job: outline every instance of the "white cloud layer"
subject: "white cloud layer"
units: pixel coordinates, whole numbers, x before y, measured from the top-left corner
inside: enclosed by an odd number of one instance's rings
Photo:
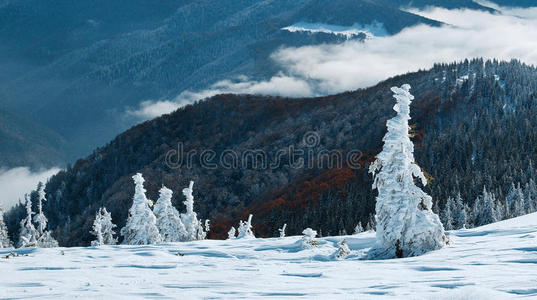
[[[179,107],[193,101],[221,93],[246,93],[291,96],[307,96],[331,94],[371,86],[389,77],[404,73],[432,67],[436,62],[451,62],[476,57],[493,58],[508,60],[515,58],[530,64],[537,64],[537,9],[508,9],[496,7],[502,13],[468,10],[451,10],[436,8],[413,12],[428,18],[443,21],[446,25],[439,27],[420,25],[408,28],[395,35],[370,39],[365,42],[351,41],[336,45],[311,46],[281,49],[272,55],[275,63],[281,67],[282,73],[265,82],[251,81],[244,77],[235,82],[224,80],[210,87],[206,90],[197,92],[187,91],[172,100],[144,103],[139,116],[149,118],[170,112]],[[149,110],[150,114],[142,113]]]
[[[19,167],[7,170],[0,170],[0,203],[5,210],[10,208],[19,202],[19,198],[24,201],[24,194],[36,189],[36,187],[39,181],[44,182],[53,175],[57,173],[60,169],[56,168],[34,172],[25,167]]]

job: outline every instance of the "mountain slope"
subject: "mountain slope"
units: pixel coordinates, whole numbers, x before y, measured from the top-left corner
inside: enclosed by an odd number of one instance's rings
[[[130,176],[138,171],[144,174],[149,197],[155,200],[162,183],[175,191],[173,202],[182,211],[180,190],[191,180],[195,181],[196,209],[201,217],[211,219],[213,223],[212,237],[224,237],[228,229],[250,213],[255,213],[260,236],[274,236],[283,223],[287,223],[290,234],[297,234],[307,225],[317,229],[324,235],[351,232],[358,222],[367,223],[374,208],[374,195],[367,166],[382,146],[386,120],[393,116],[390,86],[409,83],[416,98],[411,107],[416,161],[434,179],[425,189],[442,208],[448,197],[460,194],[470,207],[485,187],[503,201],[511,183],[524,185],[537,174],[533,162],[537,160],[536,137],[533,133],[537,123],[537,70],[516,61],[504,62],[474,60],[448,65],[437,65],[433,69],[394,77],[371,88],[326,97],[298,99],[244,95],[220,95],[134,127],[51,179],[46,188],[48,200],[44,208],[61,245],[87,245],[92,238],[89,233],[94,212],[102,205],[107,206],[119,227],[123,226],[131,199],[133,187]],[[17,206],[7,217],[11,234],[17,237],[18,221],[24,209]],[[255,156],[258,152],[265,153],[266,168]],[[336,155],[330,166],[327,160],[334,150]],[[350,155],[350,160],[342,159],[338,165],[337,153],[344,159]],[[297,157],[289,156],[296,151],[304,151]],[[237,165],[229,165],[235,156]]]
[[[54,290],[55,297],[64,298],[84,297],[106,298],[111,295],[133,299],[153,297],[177,297],[177,293],[189,298],[305,298],[426,299],[496,299],[529,298],[537,296],[534,280],[537,275],[536,263],[537,213],[473,229],[448,232],[452,245],[419,257],[379,261],[360,260],[361,255],[372,246],[375,240],[373,231],[351,236],[319,238],[318,247],[310,250],[301,249],[299,237],[218,241],[208,240],[195,242],[145,246],[106,246],[86,248],[65,248],[57,249],[0,249],[2,257],[14,252],[22,256],[1,260],[4,288],[0,292],[0,297],[36,297]],[[337,249],[337,243],[345,239],[353,253],[343,261],[333,260],[332,255]]]
[[[246,75],[254,79],[265,79],[278,72],[269,55],[281,46],[299,46],[343,42],[342,38],[327,34],[291,33],[280,29],[298,22],[307,22],[349,26],[355,24],[368,25],[375,21],[383,25],[388,33],[392,34],[415,24],[439,24],[434,21],[368,0],[340,0],[327,2],[319,0],[282,1],[266,0],[244,0],[227,3],[215,0],[193,1],[159,1],[158,5],[146,0],[126,1],[71,1],[55,0],[51,2],[15,0],[0,5],[0,66],[4,71],[0,76],[0,90],[7,95],[1,104],[9,111],[26,117],[54,130],[69,142],[68,147],[60,149],[72,160],[107,142],[117,134],[137,122],[125,113],[128,108],[135,108],[142,100],[171,99],[186,89],[203,89],[220,80]]]
[[[64,164],[66,158],[60,149],[66,145],[66,141],[54,132],[42,126],[0,110],[0,169],[5,168],[11,168],[23,165],[34,168],[59,166]]]

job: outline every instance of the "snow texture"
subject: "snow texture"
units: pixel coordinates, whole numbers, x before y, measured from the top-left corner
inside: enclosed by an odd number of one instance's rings
[[[301,236],[248,240],[212,240],[140,246],[123,245],[80,248],[44,248],[0,249],[0,298],[82,299],[145,299],[149,298],[180,299],[365,299],[466,299],[479,300],[502,299],[532,299],[537,297],[535,282],[537,275],[537,213],[477,228],[448,232],[451,241],[450,245],[422,256],[409,258],[371,261],[362,259],[376,241],[374,233],[366,232],[351,236],[318,238],[318,248],[303,250],[299,244]],[[331,257],[344,239],[352,253],[340,262]],[[12,252],[20,256],[5,259]]]
[[[396,103],[393,109],[398,113],[395,117],[387,121],[387,132],[383,139],[384,143],[383,150],[377,155],[376,160],[370,167],[370,171],[374,176],[373,188],[378,190],[376,205],[376,215],[377,243],[370,253],[370,258],[383,259],[387,258],[416,256],[443,247],[447,242],[443,227],[437,215],[432,212],[432,198],[419,188],[414,182],[414,178],[420,179],[423,185],[427,184],[426,176],[415,162],[413,154],[414,147],[409,137],[410,102],[415,98],[410,94],[410,87],[407,83],[399,87],[391,87]]]

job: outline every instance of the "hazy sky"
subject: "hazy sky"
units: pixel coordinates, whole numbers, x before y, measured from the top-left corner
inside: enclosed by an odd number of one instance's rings
[[[37,172],[32,172],[27,168],[21,167],[8,170],[0,170],[0,203],[5,210],[6,210],[16,204],[20,199],[24,200],[24,194],[36,189],[37,183],[40,181],[46,182],[48,178],[59,171],[59,169],[55,168],[49,170],[45,170]]]
[[[420,25],[408,28],[393,36],[376,37],[365,42],[351,41],[340,44],[281,49],[272,55],[273,61],[281,67],[281,73],[267,81],[250,81],[244,76],[235,80],[225,80],[217,83],[203,91],[185,91],[172,100],[147,101],[142,104],[139,110],[128,112],[141,118],[148,119],[170,112],[185,104],[220,93],[249,93],[288,96],[310,96],[331,94],[371,86],[391,76],[432,67],[435,62],[451,62],[475,57],[496,58],[504,60],[516,58],[530,64],[537,64],[537,9],[502,9],[502,14],[493,14],[484,11],[462,10],[451,10],[435,8],[424,11],[411,11],[426,17],[444,22],[446,26],[438,27]]]

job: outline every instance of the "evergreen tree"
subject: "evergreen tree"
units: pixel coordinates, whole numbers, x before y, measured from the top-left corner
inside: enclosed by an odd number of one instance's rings
[[[383,139],[384,145],[382,152],[377,155],[377,159],[370,167],[370,171],[374,176],[373,188],[378,190],[376,206],[377,235],[377,242],[368,255],[372,258],[383,258],[406,257],[420,255],[429,251],[442,248],[447,242],[443,227],[437,215],[432,212],[432,198],[415,185],[414,178],[420,179],[423,185],[427,184],[426,178],[414,159],[414,147],[409,137],[410,104],[414,97],[409,92],[410,86],[406,84],[400,88],[392,87],[397,102],[393,109],[398,113],[395,117],[387,121],[387,132]]]
[[[525,205],[526,213],[532,213],[536,211],[537,211],[537,187],[534,182],[532,177],[526,185],[524,191]]]
[[[228,240],[233,239],[237,238],[236,237],[235,234],[236,236],[236,229],[232,226],[228,232]]]
[[[474,203],[473,213],[474,217],[474,226],[481,226],[492,223],[497,222],[498,218],[497,213],[495,207],[495,202],[496,202],[494,194],[488,192],[484,186],[482,195],[477,198]]]
[[[18,247],[37,247],[37,240],[39,236],[38,232],[35,228],[32,222],[32,215],[34,214],[32,211],[32,206],[31,199],[28,194],[25,195],[26,203],[26,217],[20,223],[20,227],[21,225],[19,240]]]
[[[454,228],[454,224],[453,211],[455,207],[455,205],[454,201],[452,197],[448,197],[448,201],[447,199],[443,212],[442,210],[441,219],[445,230],[453,230]]]
[[[121,230],[121,235],[124,237],[123,244],[134,245],[139,245],[156,244],[161,242],[162,238],[159,233],[156,223],[156,218],[150,208],[152,206],[152,202],[148,199],[146,197],[145,193],[146,191],[143,186],[144,180],[141,173],[138,173],[132,177],[135,184],[135,193],[133,199],[133,203],[129,211],[129,215],[125,226]]]
[[[459,192],[456,197],[455,200],[455,212],[453,216],[454,221],[455,225],[455,229],[459,229],[464,228],[468,225],[468,217],[467,215],[468,207],[463,201]]]
[[[46,230],[48,220],[43,212],[43,202],[47,200],[46,195],[44,190],[45,186],[42,182],[39,182],[37,190],[38,196],[38,213],[34,217],[34,222],[38,224],[37,229],[39,236],[37,239],[37,246],[43,248],[47,248],[58,247],[58,243],[52,236],[50,232]]]
[[[287,224],[284,224],[282,228],[279,229],[280,238],[284,238],[286,235],[286,230]]]
[[[237,237],[238,239],[243,238],[251,238],[249,239],[255,238],[255,236],[252,230],[252,225],[251,223],[253,215],[250,214],[247,221],[245,222],[241,220],[238,229],[238,235]]]
[[[8,231],[7,227],[4,221],[4,212],[2,207],[0,204],[0,248],[8,248],[12,247],[12,244],[9,238]]]
[[[114,229],[116,225],[112,223],[111,214],[105,209],[107,208],[102,207],[97,211],[95,219],[93,225],[91,233],[96,236],[96,240],[91,243],[92,246],[110,245],[114,245],[117,243],[117,239],[113,236],[115,235]]]
[[[206,234],[200,221],[198,220],[196,212],[194,210],[194,205],[193,188],[194,182],[190,181],[189,187],[183,189],[183,195],[187,198],[183,202],[186,208],[186,212],[180,216],[181,220],[185,227],[186,232],[185,241],[192,241],[201,239],[205,239]]]
[[[107,211],[108,210],[105,207],[101,208],[101,224],[103,239],[104,244],[107,245],[113,245],[117,244],[117,240],[118,239],[113,236],[117,233],[114,231],[117,226],[112,222],[112,218],[111,213]]]
[[[157,217],[156,224],[160,232],[160,234],[164,242],[178,242],[186,240],[187,233],[184,225],[181,220],[179,213],[171,202],[173,192],[171,190],[163,186],[159,191],[160,195],[154,208],[154,212]]]
[[[354,230],[354,234],[358,234],[364,232],[364,230],[360,221],[356,226]]]

